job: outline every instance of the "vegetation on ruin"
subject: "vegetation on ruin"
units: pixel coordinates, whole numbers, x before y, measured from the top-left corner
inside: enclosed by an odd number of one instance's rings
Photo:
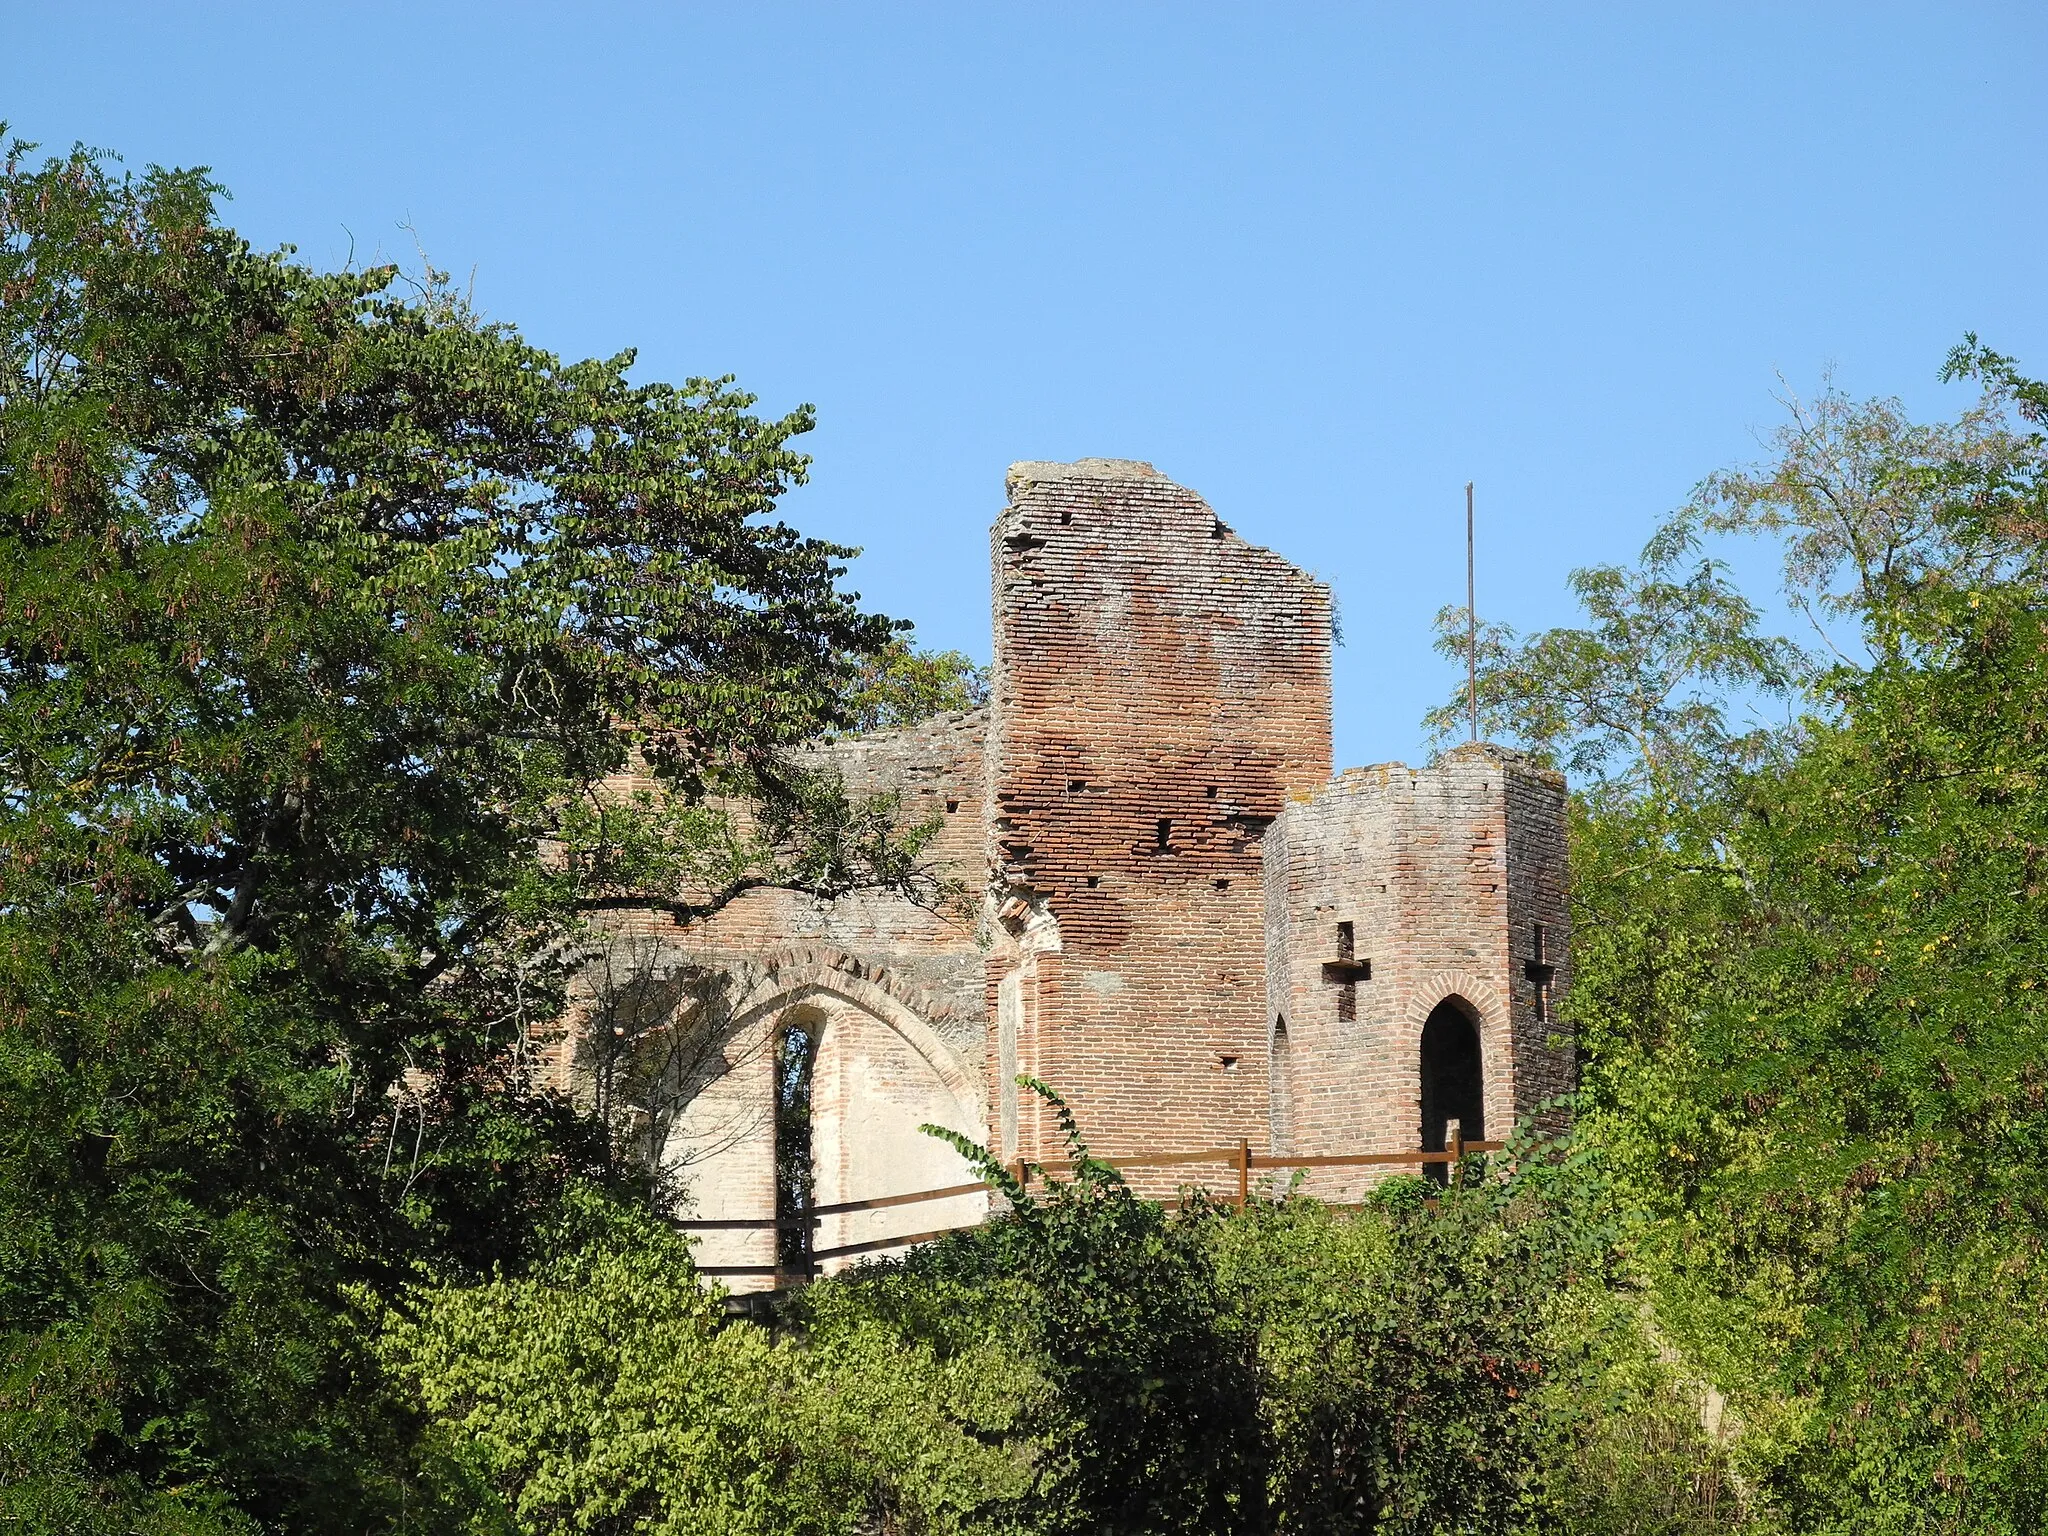
[[[845,728],[851,732],[867,732],[912,725],[937,714],[974,710],[988,703],[989,672],[960,651],[925,651],[899,639],[863,659],[860,670],[847,692]]]
[[[634,384],[630,357],[566,364],[477,314],[433,272],[317,272],[223,227],[206,178],[9,148],[0,178],[0,1524],[25,1532],[1147,1532],[2022,1533],[2048,1526],[2048,950],[2045,388],[1972,341],[1948,365],[1979,399],[1943,426],[1831,392],[1796,410],[1765,465],[1710,477],[1633,564],[1578,573],[1584,623],[1529,637],[1486,630],[1480,684],[1487,729],[1574,774],[1574,989],[1565,1004],[1586,1060],[1576,1131],[1443,1191],[1395,1181],[1357,1213],[1308,1201],[1148,1203],[1073,1138],[1074,1176],[1003,1191],[1007,1218],[808,1288],[771,1325],[727,1319],[608,1121],[542,1090],[530,1058],[583,958],[586,915],[661,886],[685,919],[758,884],[931,893],[916,828],[805,767],[797,743],[978,705],[985,682],[963,658],[924,654],[842,588],[845,551],[777,521],[808,413],[765,420],[729,381]],[[1713,554],[1743,536],[1784,552],[1786,636]],[[598,784],[644,768],[662,793],[604,800]]]

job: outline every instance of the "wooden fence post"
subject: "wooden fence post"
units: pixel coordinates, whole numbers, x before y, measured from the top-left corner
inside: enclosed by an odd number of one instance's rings
[[[1465,1141],[1461,1120],[1450,1120],[1451,1132],[1447,1147],[1452,1157],[1449,1169],[1449,1186],[1454,1189],[1461,1186],[1463,1161],[1465,1154]]]
[[[1250,1153],[1248,1139],[1242,1137],[1236,1150],[1237,1178],[1238,1188],[1237,1201],[1238,1209],[1243,1210],[1248,1206],[1249,1192]]]

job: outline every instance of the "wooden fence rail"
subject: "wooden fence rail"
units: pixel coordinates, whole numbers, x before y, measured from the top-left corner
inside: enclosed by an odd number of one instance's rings
[[[1467,1141],[1456,1135],[1447,1150],[1386,1153],[1276,1155],[1253,1152],[1245,1140],[1231,1146],[1180,1152],[1142,1152],[1123,1157],[1094,1159],[1121,1172],[1217,1163],[1229,1164],[1236,1174],[1237,1194],[1225,1202],[1243,1207],[1250,1199],[1250,1173],[1256,1169],[1451,1165],[1454,1173],[1467,1155],[1504,1150],[1504,1141]],[[901,1207],[978,1193],[994,1186],[984,1179],[943,1188],[819,1206],[802,1215],[778,1217],[684,1219],[671,1224],[684,1231],[777,1231],[815,1228],[825,1217]],[[810,1252],[806,1258],[811,1269],[824,1260],[912,1245],[984,1224],[978,1220],[920,1233],[883,1237]],[[1069,1173],[1078,1165],[1072,1160],[1036,1162],[1019,1159],[1008,1165],[1013,1177],[1027,1188],[1032,1174]],[[698,1265],[700,1274],[728,1277],[786,1276],[783,1265]]]

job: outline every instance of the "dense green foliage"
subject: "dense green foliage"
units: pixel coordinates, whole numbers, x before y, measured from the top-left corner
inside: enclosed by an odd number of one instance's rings
[[[966,1144],[1011,1207],[1004,1219],[807,1289],[777,1334],[745,1322],[717,1328],[676,1241],[646,1221],[621,1218],[520,1280],[420,1291],[384,1335],[387,1362],[419,1391],[471,1487],[490,1490],[470,1529],[509,1509],[524,1530],[1140,1533],[1520,1531],[1549,1507],[1548,1455],[1566,1444],[1584,1353],[1566,1319],[1574,1274],[1597,1275],[1605,1250],[1554,1168],[1426,1201],[1417,1180],[1390,1187],[1370,1211],[1347,1216],[1299,1199],[1234,1213],[1196,1197],[1173,1214],[1139,1197],[1074,1137],[1075,1174],[1028,1193]]]
[[[1642,568],[1581,574],[1590,624],[1529,639],[1493,634],[1482,689],[1497,729],[1596,776],[1580,789],[1575,830],[1575,990],[1568,1006],[1590,1057],[1581,1141],[1608,1157],[1631,1222],[1632,1271],[1663,1337],[1730,1401],[1748,1514],[1759,1527],[1812,1531],[2035,1531],[2048,1521],[2048,1269],[2048,957],[2040,914],[2048,847],[2048,576],[2043,461],[2048,392],[1973,343],[1949,364],[1986,388],[1956,424],[1916,427],[1893,402],[1855,403],[1833,393],[1795,413],[1767,467],[1715,476],[1651,545]],[[1782,541],[1789,604],[1814,616],[1824,644],[1809,651],[1761,633],[1761,616],[1698,551],[1700,538],[1754,532]],[[1729,719],[1775,696],[1788,704],[1783,723],[1736,730]]]
[[[417,1516],[422,1472],[409,1416],[386,1401],[342,1296],[390,1294],[423,1274],[476,1279],[547,1253],[544,1226],[571,1181],[618,1174],[604,1127],[533,1087],[526,1059],[536,1032],[559,1018],[580,913],[657,868],[685,903],[775,879],[824,890],[915,873],[871,811],[781,764],[782,749],[844,719],[848,691],[893,633],[838,588],[843,550],[803,538],[766,514],[805,466],[789,445],[808,415],[762,421],[728,384],[633,385],[627,356],[569,366],[471,314],[430,275],[409,291],[391,269],[325,274],[249,248],[213,218],[213,188],[196,172],[123,177],[89,154],[33,166],[13,147],[0,183],[0,1519],[33,1529],[363,1529]],[[592,809],[592,786],[639,753],[672,787],[664,806]],[[714,792],[767,807],[743,836],[717,808]]]
[[[956,1317],[932,1316],[943,1336],[938,1347],[821,1298],[803,1346],[751,1325],[720,1326],[719,1302],[694,1284],[686,1245],[649,1217],[590,1194],[568,1200],[568,1218],[550,1234],[558,1255],[517,1278],[416,1292],[407,1311],[393,1313],[380,1349],[393,1375],[416,1386],[449,1451],[444,1507],[455,1529],[643,1531],[711,1536],[864,1529],[871,1514],[906,1520],[915,1530],[953,1531],[972,1510],[1017,1500],[1031,1480],[1031,1443],[1011,1432],[1043,1387],[1021,1356]]]

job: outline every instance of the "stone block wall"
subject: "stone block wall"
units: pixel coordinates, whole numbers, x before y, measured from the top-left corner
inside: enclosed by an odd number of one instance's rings
[[[1327,588],[1276,555],[1237,538],[1197,494],[1129,460],[1013,466],[1009,503],[993,528],[994,648],[988,778],[993,897],[1002,934],[990,965],[988,1012],[999,1021],[997,1071],[991,1074],[991,1140],[1035,1157],[1054,1153],[1051,1122],[1033,1101],[1011,1105],[1002,1061],[1047,1080],[1067,1096],[1099,1149],[1206,1146],[1236,1138],[1267,1139],[1267,1087],[1261,839],[1289,795],[1322,784],[1330,775],[1330,606]]]

